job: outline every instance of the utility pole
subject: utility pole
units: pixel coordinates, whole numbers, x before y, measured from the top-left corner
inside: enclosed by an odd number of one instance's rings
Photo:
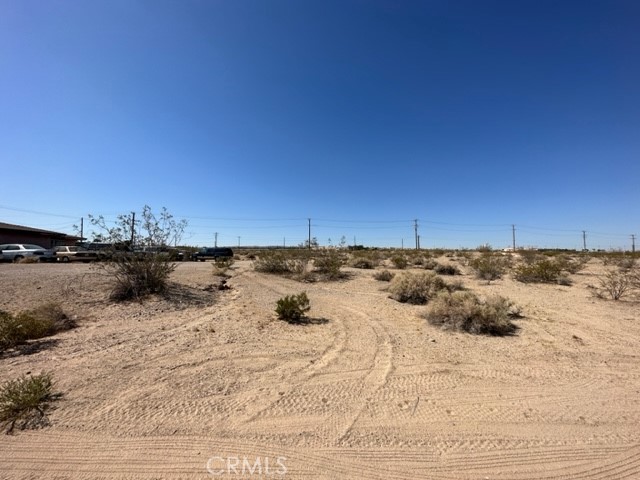
[[[84,240],[83,231],[83,217],[81,217],[80,226],[80,239],[81,241]]]
[[[513,251],[515,254],[516,250],[516,237],[515,230],[515,226],[513,223],[512,228],[512,239]]]
[[[308,218],[308,245],[309,251],[311,248],[311,218]]]
[[[419,234],[417,238],[418,244],[418,251],[420,248],[420,236]]]
[[[286,248],[286,237],[283,237],[283,248]]]
[[[132,212],[131,234],[130,245],[132,247],[134,246],[135,226],[135,212]]]
[[[217,242],[218,236],[218,232],[215,232],[214,248],[215,246],[217,249]]]
[[[635,254],[635,234],[633,234],[631,235],[632,245],[632,253]]]
[[[356,245],[356,237],[354,234],[354,241],[353,244],[355,248]]]
[[[402,237],[401,242],[401,250],[405,249],[404,248],[404,240]]]
[[[583,230],[582,232],[583,236],[583,251],[585,251],[587,250],[586,241],[586,231]]]
[[[419,248],[418,228],[418,221],[416,218],[414,221],[415,243],[415,247],[417,251]]]

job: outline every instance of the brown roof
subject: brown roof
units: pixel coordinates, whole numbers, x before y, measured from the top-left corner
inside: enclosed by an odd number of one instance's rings
[[[69,238],[74,239],[80,239],[80,237],[63,233],[52,231],[23,226],[0,222],[0,230],[8,230],[28,232],[37,233]]]

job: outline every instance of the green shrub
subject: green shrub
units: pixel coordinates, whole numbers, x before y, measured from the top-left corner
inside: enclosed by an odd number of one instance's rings
[[[516,267],[514,273],[515,278],[519,281],[526,283],[556,283],[562,272],[562,267],[556,260],[544,258],[546,259],[538,260],[530,264],[523,264]]]
[[[139,299],[150,294],[159,293],[166,291],[170,274],[175,270],[177,264],[168,261],[160,255],[144,255],[140,256],[125,254],[121,255],[114,255],[111,260],[102,265],[108,276],[113,278],[115,284],[110,296],[114,300],[122,300]]]
[[[305,291],[301,293],[296,295],[286,296],[278,300],[276,306],[276,313],[278,314],[278,318],[286,321],[290,323],[298,322],[305,316],[306,312],[310,310],[310,303]]]
[[[343,255],[336,251],[329,250],[322,253],[314,259],[314,265],[317,272],[327,280],[336,280],[344,277],[345,276],[341,269],[344,264],[344,260]]]
[[[572,257],[566,254],[561,254],[556,257],[556,261],[561,268],[565,271],[571,274],[575,274],[584,269],[590,258],[589,256],[584,254],[574,257]]]
[[[459,269],[455,265],[447,264],[443,264],[437,263],[434,269],[437,274],[446,275],[460,275],[461,273]]]
[[[496,335],[500,336],[514,333],[517,328],[509,319],[515,316],[513,303],[502,297],[496,297],[486,300],[482,300],[473,293],[466,291],[457,292],[440,292],[429,305],[425,315],[429,323],[448,329],[468,332],[474,334]]]
[[[408,262],[407,258],[403,255],[395,255],[391,257],[391,261],[395,268],[399,269],[403,269],[407,268],[408,264]]]
[[[266,273],[286,275],[301,275],[305,272],[309,261],[309,257],[307,253],[299,254],[291,252],[272,251],[262,252],[254,262],[254,269],[259,272]]]
[[[392,298],[400,302],[415,304],[425,304],[436,295],[438,291],[445,290],[448,288],[445,282],[433,272],[421,272],[419,273],[406,273],[395,276],[392,280],[389,289]]]
[[[43,373],[35,376],[24,376],[16,380],[6,382],[0,388],[0,423],[7,433],[12,433],[17,423],[21,429],[30,428],[46,425],[46,411],[54,397],[52,393],[52,376],[48,373]]]
[[[500,279],[505,272],[509,265],[509,258],[489,253],[485,253],[478,257],[470,260],[469,264],[476,274],[478,278],[489,281],[497,279]]]
[[[388,282],[390,281],[394,278],[394,274],[386,269],[381,271],[377,272],[373,275],[374,279],[375,279],[379,281],[384,281]]]
[[[12,315],[8,312],[0,311],[0,352],[13,347],[26,343],[28,340],[37,339],[53,335],[58,332],[70,329],[76,326],[75,322],[67,316],[59,305],[55,303],[45,303],[31,310],[21,312],[16,315]]]

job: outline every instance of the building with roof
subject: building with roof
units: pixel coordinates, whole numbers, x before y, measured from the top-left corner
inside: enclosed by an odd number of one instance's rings
[[[62,233],[29,227],[0,222],[0,244],[14,243],[25,244],[35,244],[47,248],[52,248],[56,246],[67,245],[73,245],[78,241],[82,240],[81,237]]]

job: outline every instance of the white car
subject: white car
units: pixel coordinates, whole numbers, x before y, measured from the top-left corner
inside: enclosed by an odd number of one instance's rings
[[[80,247],[74,246],[59,246],[54,248],[54,252],[56,253],[56,257],[57,261],[62,262],[68,262],[82,259],[76,257],[77,253],[82,250]]]
[[[1,261],[10,261],[17,262],[26,257],[37,257],[41,262],[51,261],[55,261],[55,253],[38,245],[30,244],[0,244]]]

